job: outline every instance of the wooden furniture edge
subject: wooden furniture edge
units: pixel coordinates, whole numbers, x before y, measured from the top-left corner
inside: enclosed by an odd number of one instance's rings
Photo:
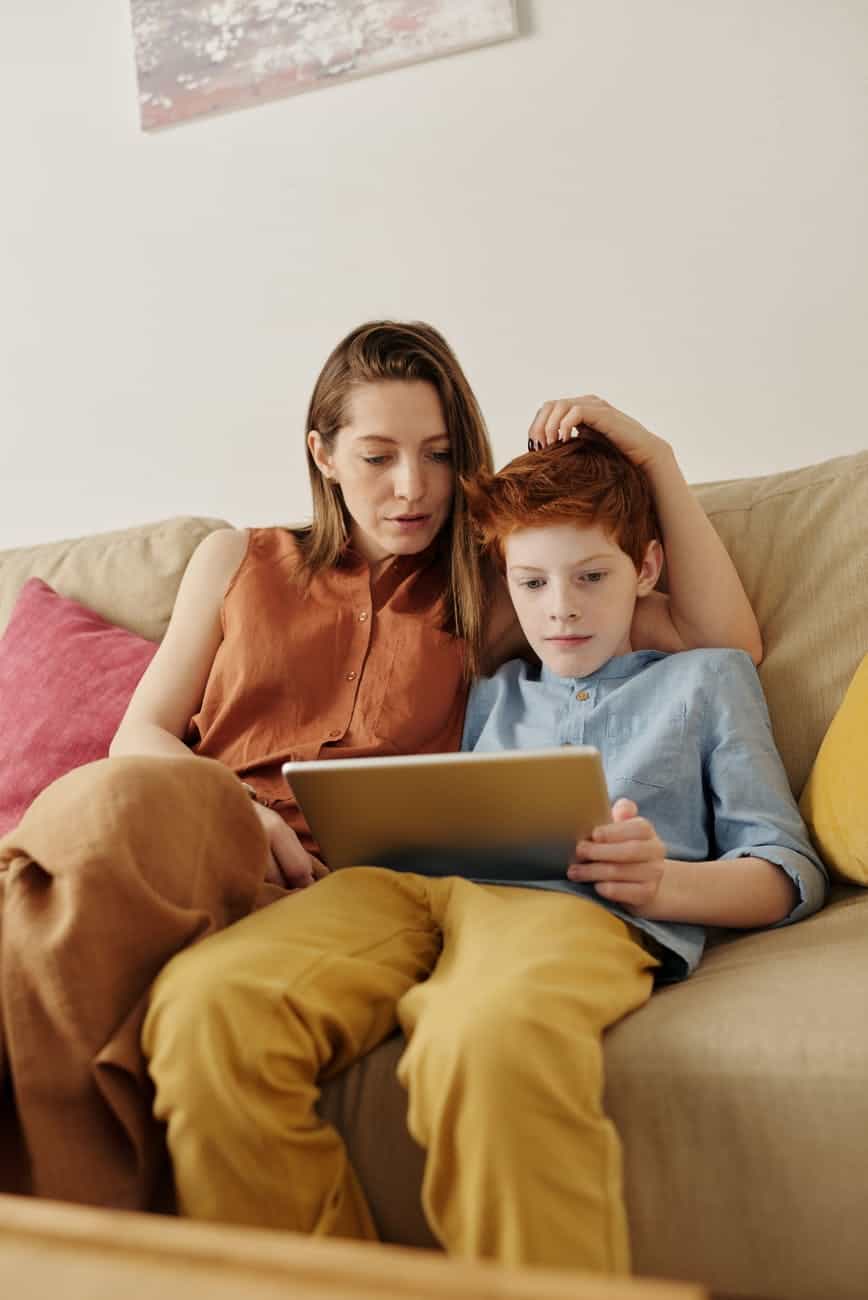
[[[260,1229],[198,1223],[166,1217],[77,1206],[56,1202],[0,1195],[0,1280],[3,1276],[3,1259],[28,1244],[40,1248],[39,1267],[43,1269],[52,1257],[94,1255],[106,1262],[175,1267],[186,1272],[219,1272],[224,1281],[231,1273],[239,1278],[239,1296],[249,1293],[256,1280],[303,1285],[310,1297],[349,1293],[360,1298],[389,1296],[399,1300],[548,1300],[708,1300],[706,1290],[693,1284],[646,1279],[613,1279],[549,1269],[512,1270],[484,1261],[459,1261],[414,1248],[324,1239]]]

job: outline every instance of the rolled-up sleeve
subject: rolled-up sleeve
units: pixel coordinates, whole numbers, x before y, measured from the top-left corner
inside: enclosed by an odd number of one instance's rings
[[[713,838],[717,857],[725,860],[749,855],[769,861],[784,870],[798,890],[799,902],[777,926],[795,922],[821,909],[830,888],[827,869],[812,846],[791,791],[784,766],[775,745],[767,705],[756,671],[747,654],[733,653],[720,658],[720,674],[711,707],[705,710],[706,725],[711,729],[704,746],[707,790],[713,809]]]

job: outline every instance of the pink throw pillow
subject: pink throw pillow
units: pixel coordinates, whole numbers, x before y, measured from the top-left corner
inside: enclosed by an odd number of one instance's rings
[[[106,756],[112,738],[135,687],[157,648],[156,644],[112,624],[74,600],[62,597],[39,578],[25,582],[0,645],[0,836],[15,826],[34,797],[54,780],[74,768]]]

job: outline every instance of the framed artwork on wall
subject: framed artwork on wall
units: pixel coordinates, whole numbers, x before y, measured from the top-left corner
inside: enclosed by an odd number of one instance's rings
[[[503,40],[518,35],[514,0],[213,0],[130,0],[142,129],[153,130],[205,115],[244,107],[350,79]]]

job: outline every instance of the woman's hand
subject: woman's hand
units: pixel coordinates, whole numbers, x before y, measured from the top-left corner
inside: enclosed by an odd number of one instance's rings
[[[612,810],[613,822],[596,828],[589,839],[577,842],[575,861],[567,868],[568,879],[593,884],[600,896],[638,915],[653,907],[665,870],[665,849],[652,823],[638,815],[637,805],[629,799],[616,800]]]
[[[254,809],[265,831],[271,855],[271,864],[266,873],[266,881],[291,889],[305,888],[328,873],[328,868],[304,849],[295,832],[287,825],[276,811],[256,802]]]
[[[606,436],[638,466],[647,469],[664,454],[671,454],[671,446],[661,438],[653,434],[637,421],[595,395],[587,395],[544,402],[538,411],[528,431],[528,449],[532,450],[568,440],[579,425],[589,425]]]

